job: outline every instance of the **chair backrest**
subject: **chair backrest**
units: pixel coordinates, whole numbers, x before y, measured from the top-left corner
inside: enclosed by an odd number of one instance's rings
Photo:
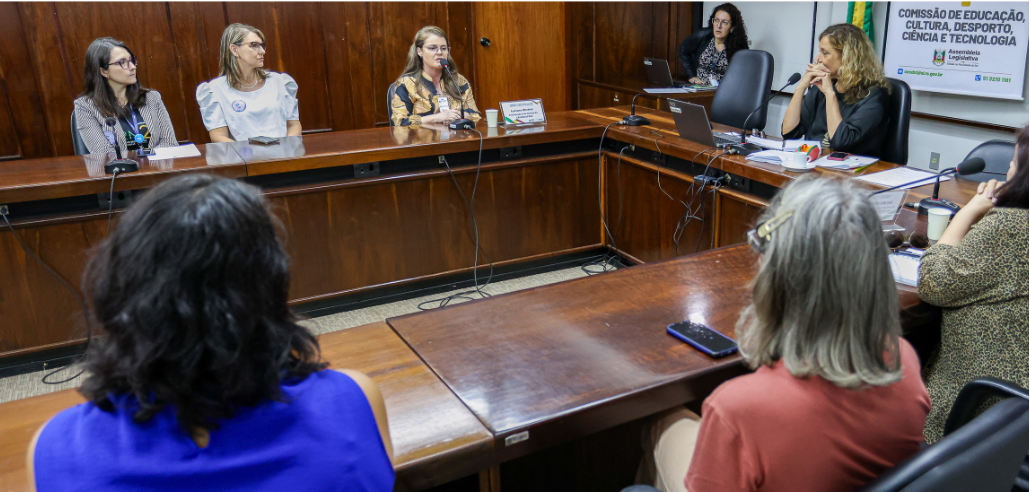
[[[78,129],[75,111],[73,109],[70,119],[70,124],[73,148],[75,155],[85,155],[89,154],[89,150],[82,139]]]
[[[968,154],[965,158],[980,157],[985,161],[986,165],[984,170],[988,172],[1005,173],[1008,171],[1010,161],[1012,161],[1016,146],[1015,142],[1003,140],[990,140],[979,145]],[[973,175],[963,176],[961,178],[979,182],[984,182],[994,179],[1001,181],[1005,179],[1004,175],[1000,176],[984,173],[978,173]]]
[[[881,159],[887,162],[907,166],[909,146],[909,131],[911,115],[911,90],[907,83],[898,79],[886,78],[891,87],[890,102],[888,112],[887,132],[881,153]]]
[[[866,486],[862,492],[941,492],[960,491],[1009,492],[1027,454],[1030,435],[1030,402],[1024,398],[1015,397],[1001,401],[973,420],[895,467]]]
[[[389,86],[387,94],[387,105],[388,115],[390,126],[394,126],[393,117],[392,101],[394,96],[396,92],[397,82],[395,81]]]
[[[715,94],[711,108],[711,121],[738,128],[742,128],[749,114],[761,105],[763,106],[747,121],[747,129],[765,129],[768,110],[767,104],[761,104],[770,93],[774,69],[774,59],[770,53],[759,50],[742,50],[736,52]]]

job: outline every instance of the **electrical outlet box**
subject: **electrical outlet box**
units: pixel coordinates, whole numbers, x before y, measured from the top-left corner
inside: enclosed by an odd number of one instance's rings
[[[376,160],[375,162],[355,164],[354,167],[354,174],[355,178],[363,178],[379,176],[380,172],[380,163]]]
[[[4,205],[0,205],[0,215],[5,216],[9,215],[9,210],[7,205],[6,204]]]
[[[118,208],[120,209],[128,207],[132,201],[132,191],[128,190],[123,191],[116,191],[113,195],[113,206],[111,203],[111,199],[112,195],[108,193],[97,193],[98,203],[101,210],[106,211],[112,209]]]
[[[940,162],[940,154],[936,152],[931,152],[929,167],[932,170],[938,170]]]
[[[507,160],[521,158],[522,154],[522,146],[516,146],[514,147],[506,147],[500,148],[500,158],[503,160]]]

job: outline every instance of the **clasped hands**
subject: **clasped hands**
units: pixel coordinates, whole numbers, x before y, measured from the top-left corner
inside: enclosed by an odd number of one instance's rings
[[[830,70],[825,67],[822,63],[810,63],[799,85],[802,91],[813,85],[825,95],[829,98],[831,94],[835,95],[834,88],[834,83],[831,77]]]
[[[971,224],[977,223],[990,209],[994,207],[997,200],[996,191],[1004,182],[1000,183],[996,180],[989,180],[990,181],[978,185],[977,194],[972,197],[966,205],[962,207],[958,214],[968,217]]]
[[[460,118],[461,118],[461,111],[452,109],[445,109],[447,110],[442,110],[438,113],[422,117],[421,121],[425,123],[449,123]]]

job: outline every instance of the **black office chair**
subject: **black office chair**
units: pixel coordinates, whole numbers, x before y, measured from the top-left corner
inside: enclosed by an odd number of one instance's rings
[[[986,164],[984,172],[961,177],[972,181],[985,182],[993,179],[1000,180],[1004,180],[1015,151],[1015,142],[1003,140],[990,140],[979,145],[970,152],[965,158],[968,159],[975,157],[979,157],[983,159]],[[988,174],[990,173],[1000,173],[998,174]]]
[[[82,138],[78,130],[75,111],[73,110],[71,114],[70,124],[73,148],[75,155],[86,155],[90,153]]]
[[[891,87],[890,102],[888,113],[887,133],[883,145],[881,153],[881,160],[900,165],[907,165],[909,141],[909,131],[911,115],[911,103],[912,99],[911,90],[907,83],[898,79],[886,78]]]
[[[944,438],[896,466],[866,486],[862,492],[949,492],[953,491],[1010,492],[1020,471],[1021,462],[1025,463],[1030,435],[1030,403],[1027,396],[1027,390],[993,378],[985,378],[968,383],[959,394],[946,422]],[[977,410],[990,398],[1005,398],[974,419]]]
[[[774,69],[774,59],[770,53],[759,50],[741,50],[735,54],[715,94],[711,107],[711,121],[742,129],[749,114],[761,105],[770,92]],[[766,124],[768,108],[766,103],[747,122],[747,130],[756,128],[762,130]]]
[[[397,82],[394,82],[389,86],[387,94],[387,106],[389,122],[390,126],[395,126],[393,121],[393,117],[392,100],[396,92]]]

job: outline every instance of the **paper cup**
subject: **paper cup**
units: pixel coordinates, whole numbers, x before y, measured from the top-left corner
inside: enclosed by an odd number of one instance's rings
[[[487,109],[486,112],[487,122],[487,126],[491,128],[497,127],[498,119],[498,109]]]
[[[948,225],[952,215],[951,210],[943,208],[932,207],[928,209],[927,218],[927,235],[930,240],[935,241],[940,239]]]

